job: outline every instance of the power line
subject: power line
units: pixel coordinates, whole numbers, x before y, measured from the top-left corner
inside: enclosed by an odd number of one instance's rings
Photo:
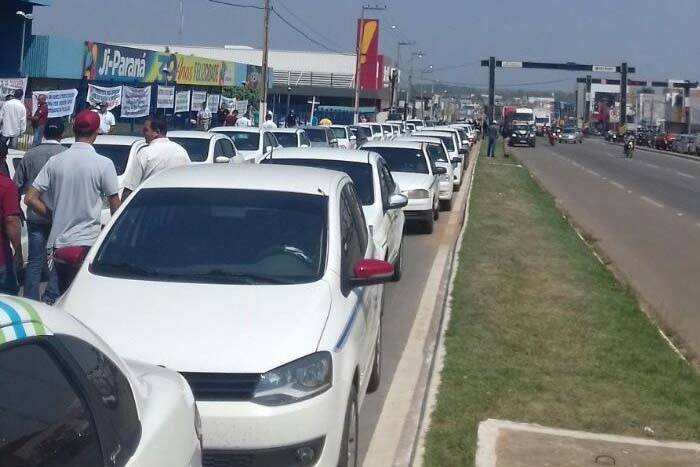
[[[241,8],[247,8],[259,10],[264,10],[265,8],[261,6],[257,5],[249,4],[242,4],[233,2],[229,2],[222,0],[209,0],[210,2],[229,6]]]
[[[437,71],[443,71],[464,68],[474,66],[480,66],[482,62],[478,61],[472,61],[474,62],[469,62],[461,64],[440,67],[436,67],[432,70]]]
[[[335,47],[341,50],[341,47],[331,39],[326,36],[315,29],[302,18],[297,15],[280,0],[275,0],[275,3],[284,9],[286,13],[294,18],[298,21],[304,26],[311,32],[315,33],[315,35],[326,41]]]
[[[292,29],[301,35],[309,41],[327,50],[335,53],[344,54],[348,54],[347,52],[343,52],[330,47],[315,39],[311,37],[295,25],[278,13],[275,9],[271,9],[272,13],[283,22]]]

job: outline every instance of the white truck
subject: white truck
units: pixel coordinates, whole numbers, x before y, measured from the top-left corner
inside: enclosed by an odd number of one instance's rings
[[[536,108],[534,112],[536,130],[537,136],[544,136],[544,127],[551,127],[551,111],[547,109],[543,108]]]

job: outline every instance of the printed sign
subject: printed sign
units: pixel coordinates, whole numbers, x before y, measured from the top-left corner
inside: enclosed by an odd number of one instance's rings
[[[196,111],[201,110],[201,106],[204,101],[205,103],[207,99],[207,95],[206,91],[194,91],[193,89],[192,93],[191,106],[191,110]]]
[[[520,61],[502,61],[501,67],[504,68],[522,68],[524,64]]]
[[[176,80],[177,84],[182,84],[208,86],[230,86],[235,84],[235,66],[233,62],[227,62],[191,56],[177,55],[177,59]]]
[[[236,107],[236,98],[230,98],[223,96],[221,96],[221,106],[231,111],[235,109]]]
[[[66,90],[38,91],[32,92],[32,113],[36,112],[38,105],[38,97],[42,95],[46,95],[49,112],[48,117],[51,118],[55,118],[69,116],[74,113],[76,100],[78,93],[77,89],[70,89]]]
[[[4,101],[5,96],[12,93],[16,90],[20,89],[24,92],[26,92],[27,82],[27,78],[0,78],[0,97]]]
[[[86,42],[84,58],[83,76],[89,80],[131,82],[148,82],[165,81],[174,77],[176,66],[176,56],[171,54],[93,42]],[[168,70],[167,74],[162,70]]]
[[[242,115],[246,113],[248,108],[248,100],[242,100],[236,102],[236,110],[238,111],[240,115]]]
[[[175,88],[173,87],[158,86],[157,108],[162,109],[172,109],[175,104]]]
[[[595,66],[592,66],[592,71],[595,72],[616,72],[618,67],[612,66],[593,65]]]
[[[108,109],[111,110],[121,105],[122,97],[122,86],[112,87],[103,87],[90,84],[88,87],[87,102],[93,105],[98,105],[105,102],[108,104]]]
[[[190,112],[190,101],[191,93],[188,89],[187,91],[177,91],[175,99],[175,107],[174,112],[179,113]]]
[[[126,118],[133,118],[144,117],[150,114],[151,92],[151,86],[139,88],[124,86],[123,91],[123,96],[121,112],[121,117]]]
[[[207,98],[207,105],[210,110],[210,111],[215,112],[219,109],[220,101],[220,97],[222,97],[218,94],[209,94]]]

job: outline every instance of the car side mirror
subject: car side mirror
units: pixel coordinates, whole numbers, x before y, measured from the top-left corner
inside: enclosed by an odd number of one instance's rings
[[[334,145],[338,144],[338,140],[336,139],[332,139],[331,141],[330,139],[330,144],[333,145]]]
[[[443,175],[447,173],[447,169],[444,167],[436,167],[434,170],[434,174],[437,175]]]
[[[458,151],[459,154],[462,155],[466,155],[468,154],[468,150],[465,148],[460,148]]]
[[[399,194],[390,195],[387,203],[386,210],[393,210],[400,209],[408,205],[408,199],[405,195]]]
[[[455,157],[451,159],[451,162],[454,164],[458,164],[462,162],[462,159],[457,157]]]
[[[382,284],[387,283],[392,281],[394,277],[394,268],[392,264],[388,262],[374,259],[362,259],[356,263],[353,269],[353,277],[349,279],[350,286],[354,288]]]
[[[215,163],[219,163],[221,164],[226,163],[230,163],[231,161],[231,159],[225,156],[217,156],[215,159]]]

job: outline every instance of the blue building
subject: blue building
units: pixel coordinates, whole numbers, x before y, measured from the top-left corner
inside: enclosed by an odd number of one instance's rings
[[[22,44],[22,34],[24,25],[25,37],[25,44],[28,44],[31,37],[32,25],[32,21],[17,14],[18,11],[22,11],[28,14],[33,14],[35,6],[50,6],[53,0],[3,0],[0,4],[0,31],[3,31],[3,52],[0,56],[0,77],[14,77],[20,75],[20,60]]]

